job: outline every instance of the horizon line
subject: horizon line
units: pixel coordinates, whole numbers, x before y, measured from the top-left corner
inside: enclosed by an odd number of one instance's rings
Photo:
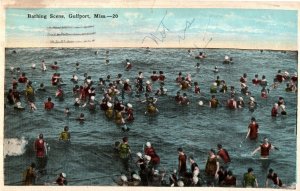
[[[29,47],[30,46],[22,47],[10,47],[8,46],[3,48],[8,49],[32,49],[36,48],[53,49],[57,48],[58,49],[64,48],[65,49],[69,49],[67,48],[74,49],[148,49],[146,48],[153,49],[189,49],[194,50],[199,49],[197,50],[214,49],[223,49],[242,50],[255,50],[262,51],[260,50],[267,51],[283,51],[298,52],[298,49],[278,49],[264,48],[258,49],[260,48],[244,48],[224,47],[213,47],[205,48],[185,47],[149,47],[145,46],[141,47],[133,46],[123,46],[105,47],[95,46],[91,47],[75,46],[63,46],[59,47],[55,46],[38,46],[40,47],[35,46]]]

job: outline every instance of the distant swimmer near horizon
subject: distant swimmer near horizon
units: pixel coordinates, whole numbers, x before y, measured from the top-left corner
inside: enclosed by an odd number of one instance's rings
[[[205,53],[201,52],[199,52],[199,55],[195,56],[195,59],[203,59],[207,57]]]
[[[47,68],[44,60],[42,60],[41,67],[41,68],[43,72],[47,70]]]
[[[233,58],[226,55],[224,58],[223,64],[229,64],[233,63]]]

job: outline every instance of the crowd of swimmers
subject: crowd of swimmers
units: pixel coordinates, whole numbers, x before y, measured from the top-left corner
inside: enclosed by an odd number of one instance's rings
[[[231,159],[228,152],[221,144],[217,144],[217,152],[213,149],[208,150],[208,156],[205,164],[205,168],[202,173],[193,155],[187,156],[182,148],[177,148],[178,158],[178,168],[174,170],[170,173],[165,170],[158,170],[160,166],[160,158],[156,151],[149,141],[147,142],[143,152],[136,153],[136,160],[132,159],[130,146],[128,137],[124,137],[121,143],[116,141],[115,149],[128,173],[123,174],[114,180],[118,186],[164,186],[179,187],[188,186],[188,187],[203,186],[236,187],[238,181],[232,170],[229,170]],[[282,181],[274,170],[270,168],[264,182],[260,182],[261,187],[279,188],[284,186]],[[252,187],[254,188],[259,186],[256,176],[255,176],[253,168],[249,167],[242,177],[244,179],[240,180],[242,187]],[[264,138],[264,142],[256,149],[252,153],[252,155],[259,151],[260,151],[261,158],[267,159],[271,150],[277,148],[269,142],[267,138]],[[130,171],[130,163],[135,164],[139,171]],[[190,168],[187,168],[188,164],[190,164]]]
[[[98,107],[102,110],[104,115],[118,125],[122,126],[122,131],[130,131],[126,124],[131,123],[135,121],[133,103],[124,102],[125,98],[132,101],[133,94],[137,99],[136,104],[145,104],[144,115],[154,115],[159,113],[159,109],[157,105],[158,98],[167,94],[166,83],[166,79],[170,77],[165,75],[163,71],[153,71],[151,76],[145,77],[142,71],[139,71],[133,81],[128,78],[124,78],[121,73],[114,77],[110,75],[95,81],[86,73],[83,74],[84,80],[80,81],[77,72],[72,75],[70,81],[73,85],[73,106],[76,107],[86,108],[92,112],[96,111]],[[228,86],[226,81],[217,76],[210,86],[211,97],[206,105],[202,99],[197,102],[201,106],[207,106],[213,108],[218,108],[220,103],[217,97],[218,92],[224,93],[228,93],[229,96],[225,106],[231,109],[249,108],[250,111],[254,111],[257,107],[256,99],[267,99],[271,89],[278,88],[282,83],[286,83],[285,91],[290,92],[297,92],[297,72],[290,76],[289,72],[278,70],[274,77],[274,81],[270,84],[264,75],[260,78],[257,73],[252,80],[248,80],[247,73],[242,74],[239,80],[240,87]],[[177,171],[174,171],[170,177],[168,185],[175,186],[199,186],[204,184],[208,186],[236,186],[236,181],[232,171],[227,171],[226,164],[230,162],[230,158],[228,152],[222,148],[222,145],[218,145],[219,152],[217,154],[212,148],[209,152],[209,156],[206,165],[205,172],[200,173],[200,170],[194,160],[193,156],[187,157],[184,153],[182,148],[178,148],[179,158],[179,166]],[[37,89],[34,88],[32,82],[20,68],[15,68],[11,65],[10,70],[12,78],[12,83],[7,94],[7,103],[13,105],[14,108],[21,111],[25,110],[24,104],[21,100],[22,95],[28,106],[29,111],[33,112],[40,107],[35,105],[36,95],[41,91],[46,92],[45,84],[41,83]],[[138,160],[136,164],[140,169],[139,173],[134,173],[129,177],[122,176],[121,180],[122,184],[128,184],[136,178],[140,181],[139,185],[163,185],[167,184],[164,174],[157,171],[157,167],[160,163],[160,159],[148,141],[143,155],[142,153],[137,153]],[[201,94],[202,90],[198,82],[192,80],[191,74],[187,73],[185,77],[180,71],[172,83],[181,89],[174,96],[174,103],[181,105],[189,105],[191,102],[187,95],[187,90],[191,89],[194,94]],[[53,98],[63,101],[65,96],[64,89],[66,82],[59,73],[60,65],[55,61],[53,64],[47,66],[51,68],[53,74],[49,80],[52,86],[56,87],[56,91],[45,100],[43,107],[45,111],[51,111],[55,106]],[[35,143],[34,148],[36,152],[37,163],[38,169],[45,169],[46,165],[47,147],[43,138],[43,134],[40,134],[38,139]],[[129,171],[129,156],[131,156],[130,149],[128,145],[128,138],[124,138],[123,143],[117,144],[117,149],[123,162],[125,169]],[[274,103],[270,109],[272,118],[281,115],[287,115],[284,98],[279,96],[278,102]],[[259,126],[254,117],[252,117],[248,129],[246,139],[256,140],[258,136],[258,130]],[[261,150],[261,158],[267,158],[270,150],[276,148],[268,142],[266,137],[263,144],[253,152],[253,154]],[[257,182],[253,173],[253,169],[249,168],[247,173],[244,176],[243,184],[245,187],[252,186],[257,186]],[[63,132],[60,133],[59,140],[66,141],[70,141],[71,137],[68,126],[65,126]],[[276,173],[271,169],[267,179],[273,180],[274,184],[278,186],[283,186]],[[250,83],[257,87],[261,87],[261,93],[259,97],[251,94],[249,86]],[[124,71],[132,70],[135,66],[127,58],[124,64]],[[46,62],[42,60],[40,70],[45,73],[48,71]],[[76,119],[82,124],[85,120],[84,113],[79,113]],[[233,64],[233,58],[225,56],[223,64]],[[65,107],[64,114],[67,118],[70,114],[70,107]],[[208,56],[201,52],[196,58],[199,59],[204,59]],[[192,171],[187,173],[187,158],[190,162]],[[25,84],[25,91],[19,89],[19,84]],[[77,71],[81,68],[78,61],[75,65]],[[212,72],[219,73],[218,67],[216,65]],[[224,162],[223,166],[218,165],[220,157]],[[36,71],[36,64],[32,64],[31,69]],[[153,89],[156,82],[160,88]],[[31,165],[30,169],[35,168],[35,165]],[[160,180],[159,183],[153,180]],[[106,51],[107,56],[110,51]],[[110,60],[106,60],[107,65]],[[203,180],[203,174],[206,174]],[[191,54],[191,50],[187,53]],[[97,96],[98,92],[101,96]]]

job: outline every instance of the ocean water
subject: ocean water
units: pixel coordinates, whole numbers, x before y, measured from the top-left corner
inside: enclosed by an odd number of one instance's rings
[[[203,174],[209,149],[215,148],[219,142],[227,149],[232,159],[230,166],[241,187],[242,177],[249,167],[253,168],[260,187],[263,187],[268,168],[273,168],[285,185],[290,185],[296,182],[296,138],[297,94],[284,92],[285,83],[280,84],[277,89],[271,89],[267,100],[259,98],[261,87],[250,84],[255,74],[266,76],[267,81],[271,84],[278,70],[287,71],[292,74],[297,71],[297,52],[265,51],[252,50],[210,49],[205,50],[208,57],[201,61],[195,59],[187,54],[187,49],[151,49],[150,53],[142,49],[67,49],[51,48],[47,49],[31,48],[26,49],[6,49],[5,74],[5,93],[11,86],[12,77],[19,77],[16,73],[10,74],[10,66],[19,67],[33,83],[36,90],[42,81],[48,91],[37,94],[35,103],[37,107],[37,111],[31,112],[22,96],[22,102],[25,107],[24,111],[15,111],[11,105],[6,104],[4,115],[4,185],[20,185],[22,174],[28,165],[35,161],[35,154],[33,150],[33,143],[39,134],[43,132],[45,140],[49,143],[50,149],[48,157],[47,175],[40,177],[36,183],[41,184],[53,181],[59,172],[66,172],[70,185],[115,185],[111,178],[122,174],[122,166],[115,155],[112,148],[115,141],[121,141],[122,137],[128,136],[134,160],[136,152],[143,152],[143,144],[150,140],[161,160],[160,169],[165,169],[169,175],[178,165],[177,147],[182,147],[187,155],[193,155]],[[105,78],[109,73],[113,81],[118,73],[123,74],[122,79],[130,79],[132,85],[139,71],[143,72],[145,79],[149,79],[153,70],[164,71],[166,77],[165,86],[168,91],[168,95],[158,97],[157,103],[160,114],[153,116],[144,116],[146,105],[137,101],[135,96],[131,97],[125,95],[124,103],[130,102],[133,106],[135,119],[133,123],[128,124],[130,131],[125,133],[112,121],[108,120],[98,106],[96,112],[92,113],[86,108],[74,108],[73,103],[74,97],[72,93],[73,83],[69,80],[75,72],[79,77],[79,85],[83,84],[83,74],[87,73],[96,84],[100,77]],[[228,87],[235,86],[237,93],[236,98],[240,96],[239,77],[247,72],[249,89],[259,105],[253,113],[246,108],[232,111],[223,106],[213,109],[207,107],[210,98],[209,87],[218,75],[227,82]],[[179,88],[174,82],[180,70],[185,77],[190,72],[193,82],[197,80],[201,89],[201,95],[195,95],[192,87],[186,92],[192,104],[186,106],[180,106],[175,103],[174,97]],[[280,150],[271,152],[269,162],[267,166],[259,159],[259,154],[253,157],[250,154],[260,143],[265,136]],[[55,99],[56,87],[51,86],[51,76],[55,71],[51,70],[50,65],[57,61],[60,67],[58,71],[66,84],[63,88],[65,96],[63,101]],[[248,124],[253,115],[260,125],[258,142],[247,141],[241,142],[246,136]],[[277,101],[279,96],[284,97],[288,115],[271,118],[270,114],[273,104]],[[67,124],[72,137],[70,144],[65,144],[58,141],[59,135]],[[43,108],[43,103],[49,96],[53,98],[55,109],[47,113]],[[233,56],[234,64],[227,65],[221,64],[225,55]],[[216,93],[217,98],[223,103],[229,98],[230,94]],[[74,119],[84,112],[86,120],[84,124],[80,124]],[[132,70],[125,72],[126,59],[130,59],[133,66]],[[45,60],[48,67],[47,72],[42,72],[40,68],[41,60]],[[71,117],[65,118],[64,112],[64,107],[70,107]],[[97,88],[96,100],[100,101],[103,95]],[[105,64],[106,50],[109,50],[109,64]],[[157,81],[153,84],[154,90],[158,90],[159,85]],[[219,67],[219,73],[215,74],[213,70],[215,66]],[[25,86],[19,83],[18,90],[23,91]],[[38,66],[35,70],[30,69],[33,62]],[[80,63],[79,71],[75,69],[76,61]],[[200,100],[204,101],[204,107],[197,105]],[[193,50],[193,54],[197,55],[200,50]],[[200,69],[194,67],[200,61]],[[17,149],[12,152],[13,144]],[[246,103],[249,98],[243,96]],[[17,54],[13,54],[12,50],[16,50]],[[137,170],[133,164],[132,169]]]

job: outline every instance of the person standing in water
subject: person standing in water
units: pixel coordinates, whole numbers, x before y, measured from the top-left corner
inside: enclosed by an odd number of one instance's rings
[[[123,141],[119,146],[119,156],[126,171],[129,171],[129,160],[131,152],[130,147],[128,143],[128,137],[123,137]]]
[[[24,173],[24,179],[23,184],[26,185],[35,185],[35,181],[37,176],[35,171],[36,169],[35,170],[36,164],[34,163],[32,163],[26,170]]]
[[[47,152],[48,152],[47,148],[47,144],[43,137],[43,134],[40,134],[38,138],[34,143],[34,151],[36,152],[37,168],[41,173],[46,173],[46,170],[45,170],[47,163]]]
[[[282,187],[282,183],[281,179],[279,179],[278,175],[275,173],[273,169],[269,169],[269,173],[268,173],[265,185],[267,189],[269,186],[269,181],[273,181],[274,185],[272,186],[278,187]]]
[[[178,153],[178,170],[179,176],[184,176],[187,171],[187,165],[186,163],[187,157],[184,152],[182,148],[179,148],[177,149]]]
[[[145,155],[147,155],[151,157],[151,161],[149,161],[153,164],[154,168],[158,167],[156,166],[159,165],[160,161],[160,157],[156,154],[155,150],[151,144],[152,143],[148,142],[146,144],[146,148],[144,150]]]
[[[261,158],[263,159],[267,159],[269,156],[270,150],[275,149],[276,149],[276,147],[270,143],[269,144],[268,139],[269,138],[265,137],[262,144],[253,151],[252,154],[253,156],[256,152],[260,151],[261,153]]]
[[[248,168],[248,172],[244,174],[243,181],[243,186],[247,188],[251,187],[255,188],[253,187],[258,187],[257,179],[256,178],[253,173],[253,169],[252,168]]]
[[[231,159],[229,155],[227,150],[223,148],[221,144],[218,144],[217,147],[218,148],[217,157],[222,159],[223,163],[224,163],[223,165],[226,170],[228,166],[228,165],[231,161]]]
[[[209,155],[206,164],[205,171],[207,178],[207,184],[208,186],[212,186],[216,185],[216,179],[218,178],[219,164],[218,160],[217,159],[217,155],[216,157],[215,152],[212,148],[209,152]]]
[[[253,117],[252,116],[250,124],[248,126],[248,131],[245,139],[247,139],[249,136],[250,140],[256,140],[258,136],[258,131],[259,125],[257,123],[255,118]]]

